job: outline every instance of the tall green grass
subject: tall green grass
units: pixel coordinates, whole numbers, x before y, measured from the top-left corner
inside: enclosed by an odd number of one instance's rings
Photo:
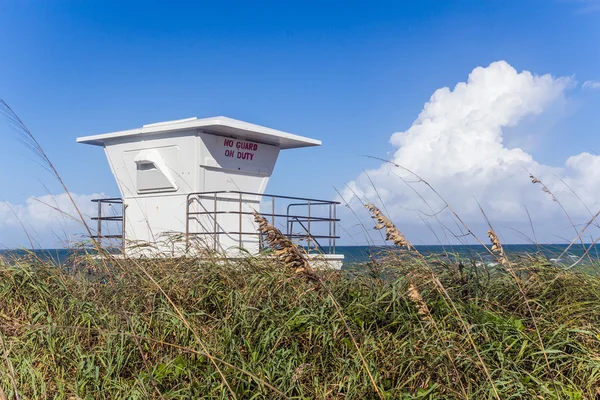
[[[34,258],[14,260],[0,265],[0,384],[6,398],[34,399],[47,398],[126,398],[139,399],[240,398],[366,399],[469,398],[542,398],[591,399],[600,395],[600,278],[594,274],[563,270],[537,258],[514,261],[510,273],[502,267],[490,270],[467,263],[449,263],[443,260],[408,256],[393,256],[352,271],[319,271],[320,280],[305,279],[273,260],[250,259],[228,264],[179,259],[146,261],[101,260],[102,267],[93,272],[98,261],[81,259],[78,270],[68,272]],[[360,356],[368,365],[375,387]]]
[[[439,258],[425,258],[415,252],[397,253],[352,271],[315,271],[305,267],[295,270],[272,259],[251,258],[240,261],[178,259],[118,260],[103,252],[99,242],[94,242],[96,252],[104,255],[75,260],[76,269],[67,270],[32,257],[0,262],[0,400],[54,398],[68,399],[145,398],[178,399],[201,398],[389,399],[488,398],[587,399],[600,398],[600,264],[586,264],[585,270],[564,269],[537,258],[508,259],[490,224],[491,250],[500,264],[491,270],[472,262],[452,262]],[[79,220],[90,237],[94,234],[53,164],[31,131],[5,101],[0,98],[0,112],[68,194]],[[443,197],[424,179],[404,167],[379,158],[414,177],[443,203],[461,231],[456,240],[468,235],[483,245]],[[411,249],[410,243],[376,207],[360,199],[370,210],[379,230],[385,229],[386,239]],[[559,205],[575,231],[577,242],[600,214],[600,210],[582,229],[578,229],[560,202],[540,180],[530,174],[532,182]],[[417,192],[441,227],[445,228],[430,204]]]

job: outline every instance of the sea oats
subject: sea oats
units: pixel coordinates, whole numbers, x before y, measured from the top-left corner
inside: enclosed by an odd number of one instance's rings
[[[498,263],[503,264],[507,263],[507,259],[500,241],[495,232],[492,228],[490,228],[487,233],[489,237],[492,244],[492,249],[491,247],[492,252],[493,252],[498,255]]]
[[[542,186],[542,191],[547,194],[551,197],[553,201],[558,202],[558,201],[551,191],[550,191],[546,185],[534,176],[535,175],[530,174],[530,178],[533,184],[538,184]]]
[[[409,250],[413,247],[411,244],[406,238],[388,218],[384,215],[381,212],[377,207],[369,203],[364,206],[371,212],[373,218],[378,222],[373,229],[378,230],[385,229],[386,233],[385,239],[393,242],[397,246],[406,246]]]
[[[313,269],[309,264],[307,259],[302,253],[296,244],[292,242],[289,238],[283,235],[281,231],[271,224],[259,213],[255,211],[254,213],[255,221],[259,224],[258,231],[265,236],[265,239],[269,245],[273,248],[275,254],[284,264],[292,269],[297,273],[304,273],[311,274],[315,271]]]
[[[413,302],[417,307],[418,313],[425,321],[433,323],[434,321],[430,311],[428,307],[417,288],[413,283],[410,283],[408,287],[408,296]]]

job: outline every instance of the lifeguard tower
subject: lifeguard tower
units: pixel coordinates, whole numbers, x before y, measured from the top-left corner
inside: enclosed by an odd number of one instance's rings
[[[209,249],[230,257],[258,254],[266,247],[254,221],[253,211],[258,211],[290,238],[307,250],[310,256],[335,268],[340,268],[344,256],[335,254],[338,222],[336,208],[339,203],[333,201],[265,194],[265,190],[281,150],[322,145],[320,141],[225,117],[193,118],[150,124],[134,129],[78,138],[77,142],[104,147],[105,153],[121,194],[120,198],[96,199],[98,206],[96,241],[121,239],[123,255],[127,257],[193,256]],[[117,233],[110,226],[110,222],[118,222]],[[299,179],[299,175],[287,179]],[[115,214],[115,205],[120,209]]]

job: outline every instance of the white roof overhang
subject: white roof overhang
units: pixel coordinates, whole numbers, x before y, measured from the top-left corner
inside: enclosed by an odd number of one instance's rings
[[[317,146],[322,145],[321,141],[241,121],[221,116],[201,119],[193,118],[149,124],[140,128],[109,133],[77,138],[77,142],[94,145],[103,146],[112,139],[137,136],[141,140],[142,136],[165,133],[174,133],[185,130],[196,129],[206,132],[224,136],[240,138],[267,144],[276,145],[283,149]]]

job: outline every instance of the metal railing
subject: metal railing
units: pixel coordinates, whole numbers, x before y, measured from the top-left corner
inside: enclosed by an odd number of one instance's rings
[[[92,239],[100,243],[102,239],[118,239],[122,240],[125,236],[125,223],[126,209],[121,198],[104,198],[100,199],[92,199],[91,201],[97,204],[97,216],[90,219],[97,221],[96,235],[91,236]],[[121,222],[121,230],[120,234],[102,234],[102,222]],[[121,210],[120,208],[121,215],[103,215],[103,204],[107,204],[110,206],[117,204],[121,205]]]
[[[253,220],[254,211],[258,211],[291,240],[311,251],[331,254],[335,253],[337,234],[337,205],[341,203],[333,201],[237,191],[212,191],[192,193],[187,196],[186,207],[186,239],[188,243],[193,237],[201,237],[209,240],[215,250],[219,250],[222,235],[227,235],[230,239],[237,237],[237,245],[242,249],[248,238],[257,238],[260,250],[264,248],[264,241]],[[270,212],[259,209],[262,202],[263,206],[270,206]],[[193,225],[200,229],[193,232]],[[295,226],[300,228],[299,232],[294,231]],[[232,216],[238,220],[233,223]]]

